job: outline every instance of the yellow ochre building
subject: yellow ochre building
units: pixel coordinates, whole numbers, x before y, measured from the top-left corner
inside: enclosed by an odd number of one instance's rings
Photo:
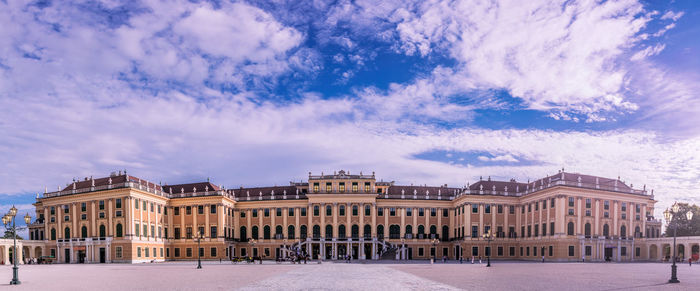
[[[36,251],[55,257],[58,263],[98,263],[115,262],[132,263],[158,261],[203,259],[214,260],[251,256],[271,259],[288,257],[291,252],[309,254],[313,259],[336,260],[348,255],[355,260],[415,260],[446,257],[450,260],[490,255],[494,259],[564,261],[626,261],[662,259],[660,246],[651,242],[661,234],[661,222],[653,218],[655,199],[646,189],[635,189],[619,180],[562,171],[532,182],[481,180],[465,187],[397,185],[392,182],[377,181],[374,174],[352,174],[341,170],[332,174],[308,175],[308,182],[292,182],[287,186],[228,189],[208,181],[176,185],[161,185],[121,172],[113,173],[108,177],[74,181],[60,191],[45,193],[35,201],[37,220],[30,225],[30,241],[44,242]],[[489,233],[494,236],[491,242],[483,236]]]

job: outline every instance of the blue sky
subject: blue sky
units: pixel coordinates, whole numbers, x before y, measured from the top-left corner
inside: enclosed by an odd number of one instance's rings
[[[6,1],[0,1],[0,106],[3,110],[0,125],[0,211],[18,203],[22,212],[30,210],[36,193],[61,187],[76,177],[103,176],[123,168],[144,179],[171,184],[207,179],[230,187],[283,184],[304,179],[308,174],[340,170],[376,172],[379,178],[404,183],[462,186],[480,176],[516,180],[536,179],[560,170],[621,178],[626,182],[655,189],[658,213],[675,200],[697,203],[700,172],[700,4],[696,1],[430,1],[70,1]]]

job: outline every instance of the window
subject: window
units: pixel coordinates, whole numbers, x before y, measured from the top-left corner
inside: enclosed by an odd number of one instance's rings
[[[81,211],[84,212],[87,210],[86,205],[85,201],[84,203],[83,201],[81,204]]]
[[[485,213],[491,213],[491,206],[490,204],[486,204],[485,207]]]
[[[571,207],[568,211],[568,215],[574,215],[574,209],[572,208]]]
[[[471,237],[474,238],[478,238],[478,227],[477,225],[473,225],[472,228],[472,232],[471,230],[472,234]]]
[[[63,208],[63,212],[64,214],[68,214],[70,211],[69,212],[69,207],[68,205],[64,205]]]
[[[276,215],[277,217],[281,217],[282,215],[282,208],[276,208]]]
[[[478,205],[476,204],[472,204],[472,213],[478,213]]]
[[[527,237],[531,237],[531,233],[532,235],[531,231],[532,229],[531,225],[528,225],[527,228]]]
[[[638,257],[639,257],[641,253],[641,249],[638,247],[636,248],[635,249],[635,256]]]
[[[604,218],[609,218],[609,212],[605,211],[607,212],[604,212]]]
[[[586,204],[586,208],[591,208],[591,200],[590,198],[586,198],[585,202]]]
[[[528,213],[530,213],[532,209],[532,204],[528,204]]]
[[[609,207],[610,209],[609,201],[604,201],[604,210],[609,210]]]
[[[586,223],[584,229],[584,234],[586,237],[590,237],[591,235],[591,225],[590,223]]]
[[[542,209],[546,209],[547,207],[547,200],[543,200],[545,201],[542,201]]]
[[[420,247],[419,249],[418,247],[418,256],[422,257],[423,255],[424,257],[424,248]]]
[[[188,239],[192,239],[193,236],[192,227],[186,227],[186,238]]]
[[[569,222],[567,225],[567,235],[574,235],[574,224],[573,222]]]
[[[383,216],[383,208],[379,207],[381,208],[377,208],[377,216]]]
[[[370,182],[365,182],[364,187],[364,192],[370,192]]]
[[[141,257],[141,247],[137,247],[137,257]]]
[[[345,216],[345,205],[340,205],[339,208],[339,216]]]
[[[539,202],[536,202],[534,203],[535,207],[535,211],[538,211],[539,209]]]
[[[575,247],[573,246],[569,246],[568,249],[568,255],[572,257],[574,256],[575,251]]]
[[[121,223],[118,223],[116,226],[116,237],[122,237],[123,235],[123,227]]]
[[[424,216],[424,208],[420,208],[418,209],[419,211],[419,216],[422,217]]]
[[[100,200],[98,203],[99,207],[99,210],[104,210],[105,207],[104,200]]]
[[[161,205],[157,205],[157,212],[160,214],[162,210],[161,211],[162,206]]]
[[[201,215],[202,214],[204,214],[204,206],[202,205],[198,205],[197,208],[197,213]]]
[[[212,238],[216,238],[218,237],[217,228],[216,226],[211,226],[210,229],[210,237]]]
[[[116,201],[116,208],[122,208],[122,200],[121,198],[118,198],[114,201]]]
[[[121,217],[122,215],[122,211],[121,210],[117,210],[115,214],[117,218],[118,217]]]
[[[371,214],[371,210],[369,205],[367,205],[365,206],[364,215],[366,216],[370,216]]]
[[[359,209],[357,205],[353,205],[352,208],[352,215],[354,216],[358,216],[359,212]]]
[[[533,256],[537,256],[537,247],[532,246],[534,247],[532,247],[533,255]]]
[[[210,256],[212,257],[216,257],[217,255],[217,248],[213,247],[210,250]]]
[[[509,210],[509,214],[514,214],[515,211],[515,207],[513,206],[507,206]]]
[[[141,235],[140,234],[140,224],[136,223],[135,226],[134,232],[136,235],[137,236]]]
[[[180,249],[181,248],[175,248],[174,251],[174,256],[176,257],[180,257],[181,254]]]
[[[313,183],[313,192],[317,193],[318,191],[319,193],[319,184],[320,183],[317,182]]]
[[[332,216],[332,207],[329,205],[327,205],[326,208],[326,216]]]
[[[292,207],[288,208],[288,216],[293,217],[294,215],[294,208],[290,208]]]
[[[146,225],[144,223],[142,230],[143,228],[143,236],[146,237],[148,236],[148,230]]]
[[[553,256],[553,246],[549,246],[548,250],[548,254],[550,257]]]
[[[191,206],[186,206],[186,215],[191,215],[192,213]]]
[[[300,208],[301,216],[305,217],[306,215],[307,217],[307,209],[305,208]]]
[[[258,217],[258,209],[253,209],[252,212],[252,217]]]
[[[344,193],[345,191],[345,182],[339,182],[339,192]]]
[[[192,257],[192,248],[186,248],[186,257]]]
[[[81,214],[81,220],[86,220],[87,218],[87,214]]]
[[[352,182],[352,190],[353,192],[357,192],[358,190],[358,182]]]
[[[497,212],[498,214],[502,214],[503,212],[503,205],[498,205],[497,208]]]
[[[149,257],[149,248],[145,247],[144,250],[145,257]]]
[[[332,189],[332,184],[329,182],[327,182],[326,185],[326,191],[327,193],[331,193]]]
[[[587,209],[585,212],[585,216],[591,216],[591,210]]]
[[[142,210],[145,211],[147,210],[147,203],[146,201],[142,201]]]
[[[174,214],[175,215],[180,215],[180,207],[175,207],[173,208]]]
[[[396,216],[396,208],[392,207],[390,209],[390,216]]]
[[[474,256],[478,256],[479,254],[479,248],[477,246],[473,246],[472,249],[472,255]]]
[[[217,206],[215,205],[210,205],[210,214],[216,214],[217,212]]]
[[[627,248],[625,247],[621,247],[620,252],[622,257],[623,256],[627,256]]]
[[[509,247],[509,256],[515,256],[515,247]]]
[[[574,205],[574,197],[569,197],[568,205],[569,207],[573,207]]]
[[[609,235],[609,228],[608,224],[604,224],[603,229],[603,236],[608,237]]]
[[[592,254],[592,247],[590,246],[585,246],[585,256],[591,256]]]
[[[406,216],[412,216],[412,208],[406,208]]]
[[[448,209],[444,208],[446,209],[443,209],[442,214],[443,217],[448,217],[449,215],[448,213]]]
[[[118,258],[122,258],[123,254],[122,251],[123,251],[121,246],[117,246],[116,248],[115,246],[115,256]]]
[[[436,215],[436,208],[432,208],[431,207],[430,212],[431,217],[435,217]]]
[[[621,210],[622,212],[626,212],[627,210],[627,204],[626,202],[622,202],[621,206]]]
[[[55,215],[55,208],[53,205],[50,209],[50,213],[51,215]]]
[[[539,236],[539,225],[535,224],[534,227],[534,235],[535,237]]]
[[[551,198],[550,203],[550,208],[554,208],[555,206],[555,198]]]

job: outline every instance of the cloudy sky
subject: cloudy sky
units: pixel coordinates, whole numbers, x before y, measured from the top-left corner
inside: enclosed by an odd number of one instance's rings
[[[173,184],[207,179],[229,187],[283,184],[307,178],[308,172],[376,172],[379,179],[406,183],[460,186],[487,176],[497,179],[538,179],[559,169],[621,179],[638,187],[654,188],[660,210],[675,200],[700,203],[700,10],[698,1],[406,1],[174,1],[0,1],[0,211],[15,203],[23,210],[30,209],[36,193],[66,186],[74,177],[101,176],[126,168],[129,173],[152,181]]]

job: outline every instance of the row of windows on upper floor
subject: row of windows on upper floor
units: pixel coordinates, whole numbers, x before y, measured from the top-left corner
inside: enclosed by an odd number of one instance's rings
[[[325,182],[325,192],[330,193],[334,192],[333,184],[330,182]],[[338,192],[343,193],[346,191],[346,182],[338,182]],[[312,190],[315,194],[320,192],[320,183],[315,181],[312,185]],[[359,192],[359,182],[351,182],[351,192]],[[364,182],[364,192],[368,194],[371,190],[371,182]],[[382,188],[377,188],[377,193],[382,195]]]

